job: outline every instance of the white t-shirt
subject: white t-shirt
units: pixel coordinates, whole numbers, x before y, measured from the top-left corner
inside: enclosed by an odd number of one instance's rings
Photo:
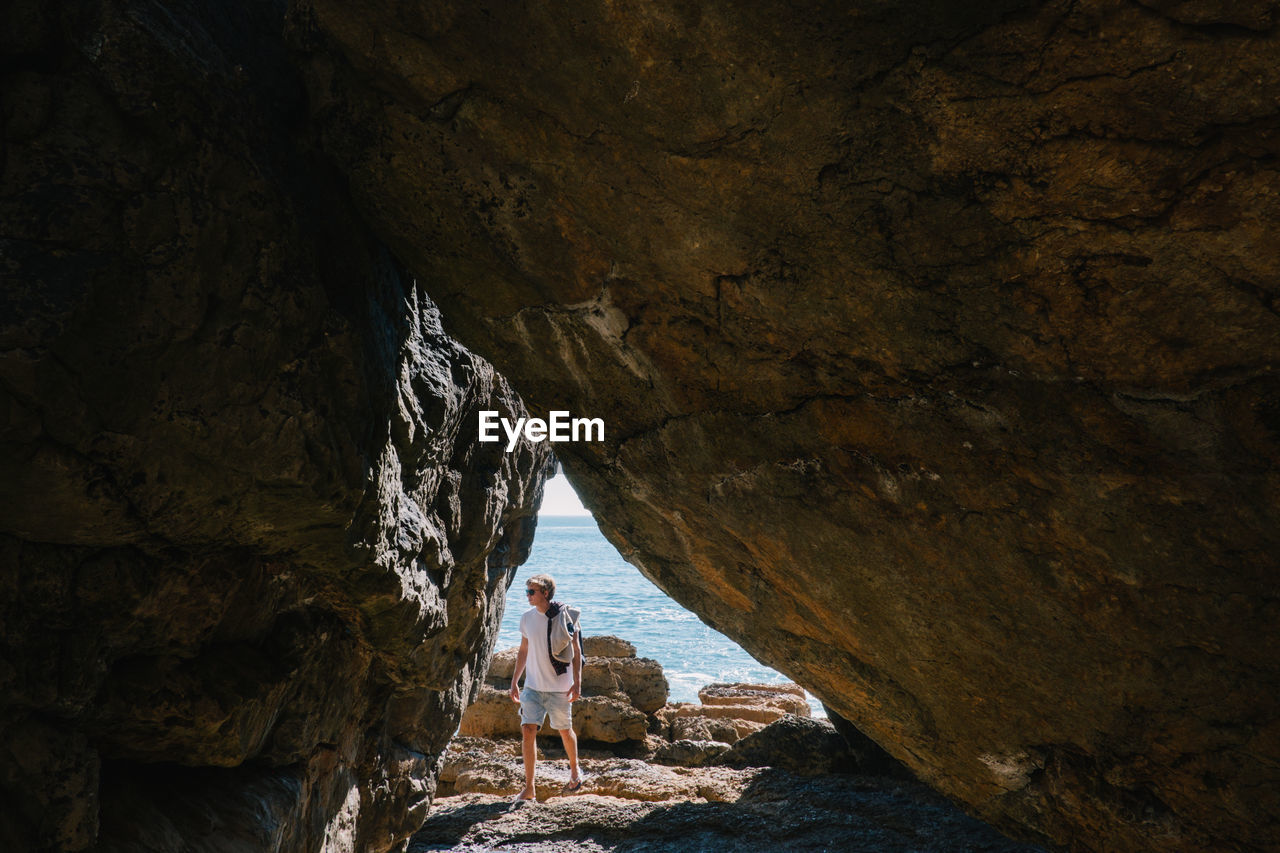
[[[531,608],[521,616],[520,625],[521,633],[528,641],[524,686],[534,690],[545,692],[568,692],[573,686],[572,664],[561,676],[556,673],[551,663],[548,642],[548,620],[545,614],[541,613],[535,608]]]

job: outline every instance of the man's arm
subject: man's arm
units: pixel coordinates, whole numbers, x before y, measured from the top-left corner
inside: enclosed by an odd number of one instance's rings
[[[513,672],[509,694],[513,702],[519,702],[520,689],[519,688],[519,680],[523,674],[526,666],[528,651],[528,638],[522,636],[522,638]]]
[[[573,674],[573,685],[568,694],[568,698],[571,703],[577,701],[581,695],[581,681],[583,662],[581,643],[581,629],[579,625],[574,634],[571,643],[573,650],[572,670]]]

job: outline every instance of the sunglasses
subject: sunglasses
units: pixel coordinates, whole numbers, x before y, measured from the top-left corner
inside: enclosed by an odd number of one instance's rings
[[[542,591],[536,588],[526,588],[525,592],[527,596],[531,596],[540,591]]]

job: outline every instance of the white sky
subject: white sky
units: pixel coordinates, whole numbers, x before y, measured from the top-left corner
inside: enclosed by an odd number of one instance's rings
[[[590,514],[580,501],[564,474],[559,474],[546,482],[543,501],[538,515],[575,515],[586,516]]]

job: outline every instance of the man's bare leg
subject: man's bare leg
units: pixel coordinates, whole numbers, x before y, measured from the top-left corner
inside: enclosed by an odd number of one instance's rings
[[[571,774],[569,782],[571,787],[581,780],[578,763],[577,746],[577,737],[573,727],[558,730],[570,765]]]
[[[536,800],[535,773],[537,753],[536,736],[541,726],[532,724],[522,724],[522,750],[525,775],[525,788],[517,795],[517,799],[530,800]]]

